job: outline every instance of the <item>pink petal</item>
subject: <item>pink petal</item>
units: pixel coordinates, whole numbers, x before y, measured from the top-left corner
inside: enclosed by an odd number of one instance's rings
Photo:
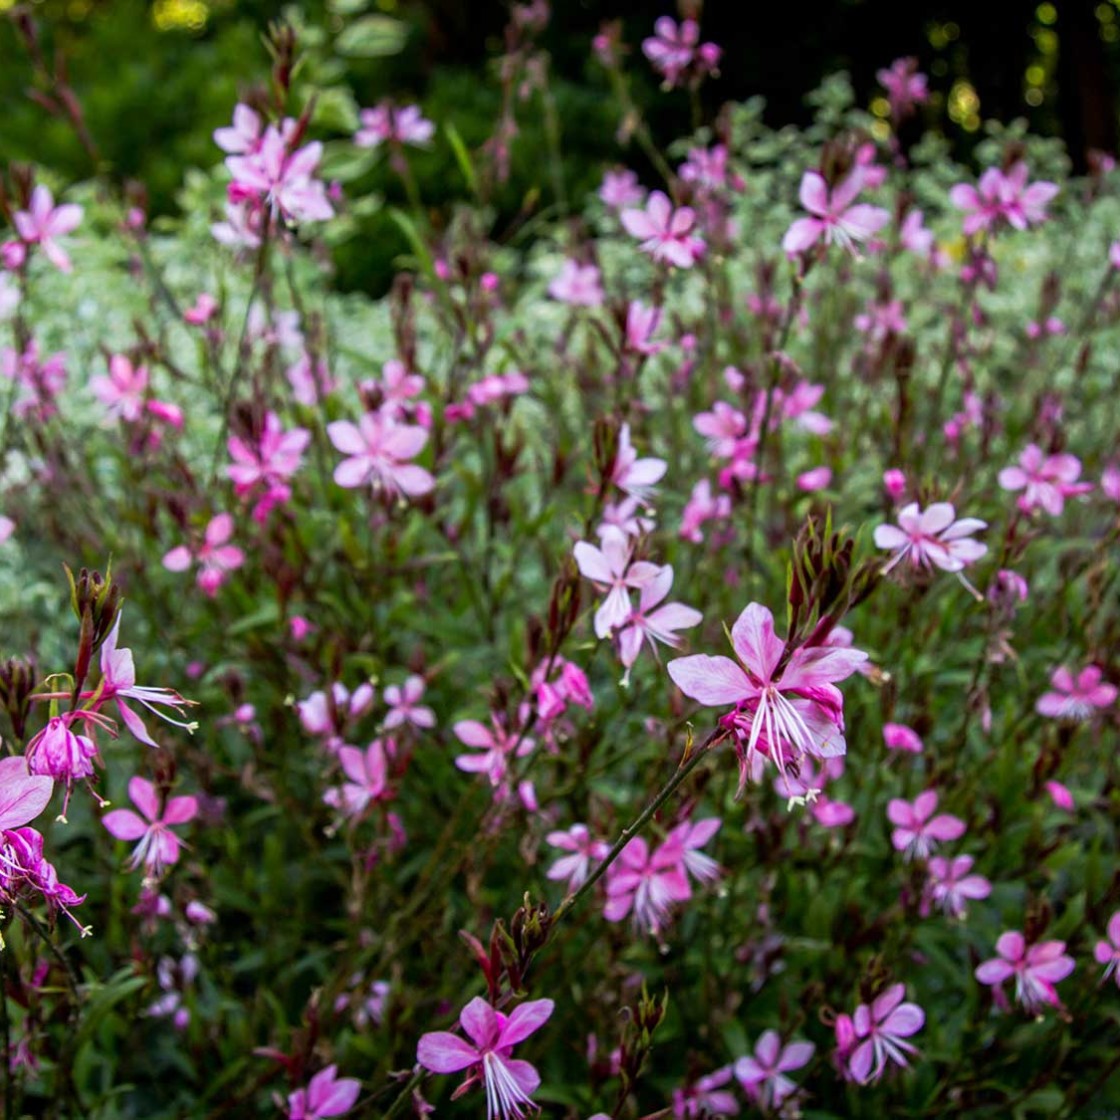
[[[807,170],[803,175],[799,189],[799,201],[805,210],[820,217],[825,217],[828,212],[828,188],[824,179],[817,171]]]
[[[145,817],[150,821],[155,821],[159,819],[159,799],[152,783],[142,777],[134,776],[129,782],[128,789],[130,798]]]
[[[479,1052],[458,1036],[448,1032],[432,1032],[422,1036],[419,1041],[417,1051],[417,1062],[430,1071],[437,1073],[452,1073],[464,1069],[480,1060]]]
[[[488,1048],[493,1044],[498,1032],[498,1020],[493,1008],[483,997],[475,997],[465,1006],[460,1014],[460,1024],[465,1032],[480,1049]]]
[[[137,840],[147,833],[149,825],[131,810],[119,809],[107,813],[102,819],[102,824],[117,839],[129,841]]]
[[[170,798],[164,810],[163,820],[165,824],[170,825],[187,823],[197,815],[198,809],[198,800],[193,796],[188,795]]]
[[[754,688],[743,670],[728,658],[703,655],[696,655],[670,661],[666,667],[671,679],[684,694],[706,706],[719,707],[733,704],[753,694]]]
[[[511,1012],[505,1025],[501,1030],[497,1046],[512,1046],[526,1038],[540,1028],[550,1017],[554,1009],[554,1002],[550,999],[542,999],[521,1004]]]
[[[768,681],[784,650],[785,644],[775,636],[773,615],[767,607],[757,603],[751,603],[741,613],[732,627],[731,636],[733,648],[747,668],[764,681]]]

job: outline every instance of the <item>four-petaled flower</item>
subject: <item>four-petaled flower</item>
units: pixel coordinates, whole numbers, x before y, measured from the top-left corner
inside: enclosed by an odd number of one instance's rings
[[[153,784],[142,777],[134,776],[128,786],[130,798],[143,816],[128,809],[113,810],[102,818],[103,825],[117,839],[128,841],[139,840],[131,856],[130,865],[134,870],[143,862],[150,876],[159,877],[166,866],[177,863],[180,852],[180,839],[170,830],[170,826],[188,823],[198,814],[198,801],[193,795],[168,798],[161,816],[160,799]]]
[[[706,248],[704,240],[693,232],[696,225],[696,214],[692,208],[685,206],[674,208],[668,197],[662,191],[652,191],[644,209],[628,209],[621,212],[620,219],[627,232],[642,241],[640,248],[657,261],[663,261],[681,268],[690,268],[703,254]]]
[[[301,1088],[288,1095],[287,1110],[289,1120],[325,1120],[330,1117],[341,1116],[352,1108],[360,1092],[361,1084],[356,1078],[337,1078],[337,1065],[330,1065],[311,1078],[306,1088]]]
[[[64,273],[72,272],[72,265],[65,251],[56,243],[56,239],[69,233],[76,228],[81,220],[83,212],[82,207],[72,204],[65,204],[56,207],[50,190],[41,183],[33,189],[28,210],[17,210],[11,218],[17,234],[26,245],[38,244],[48,260]]]
[[[904,985],[900,983],[891,986],[876,998],[870,1006],[862,1004],[857,1008],[852,1018],[856,1045],[847,1061],[847,1069],[853,1079],[862,1085],[879,1079],[890,1060],[901,1066],[908,1066],[907,1054],[917,1054],[916,1048],[905,1040],[920,1030],[924,1024],[925,1017],[922,1008],[914,1003],[902,1002],[905,994]]]
[[[972,534],[987,527],[984,521],[974,518],[955,519],[955,508],[948,502],[938,502],[922,511],[917,503],[910,503],[898,512],[898,525],[879,525],[874,532],[874,540],[877,547],[896,553],[882,570],[884,575],[907,557],[914,568],[929,569],[931,565],[947,572],[958,573],[987,553],[987,545],[971,539]]]
[[[1061,515],[1066,498],[1082,494],[1093,489],[1092,483],[1077,482],[1081,472],[1081,462],[1076,456],[1066,453],[1047,455],[1036,444],[1029,444],[1020,455],[1018,465],[1000,470],[997,480],[1002,489],[1013,492],[1023,490],[1016,503],[1023,512],[1032,513],[1040,509],[1053,516]]]
[[[566,831],[553,831],[547,834],[546,840],[549,845],[569,853],[556,860],[545,874],[547,878],[555,881],[567,879],[567,893],[574,893],[586,880],[590,872],[592,860],[597,862],[606,856],[611,846],[604,841],[593,839],[586,825],[579,822]]]
[[[511,1058],[513,1048],[540,1028],[553,1013],[554,1003],[549,999],[530,1001],[516,1007],[508,1016],[496,1010],[481,997],[475,997],[462,1009],[459,1022],[469,1041],[449,1032],[430,1032],[420,1038],[417,1050],[417,1062],[432,1073],[453,1073],[469,1068],[469,1075],[457,1093],[481,1080],[486,1094],[488,1120],[507,1120],[524,1117],[526,1108],[534,1108],[531,1097],[540,1084],[539,1074],[529,1062]]]
[[[233,532],[233,517],[226,512],[215,516],[206,527],[202,544],[194,554],[184,544],[173,549],[163,557],[163,565],[168,571],[179,572],[187,570],[193,561],[200,565],[196,583],[206,595],[213,597],[232,571],[241,567],[244,562],[244,554],[239,547],[227,544]]]
[[[384,690],[384,699],[390,710],[383,721],[385,729],[390,730],[408,723],[419,729],[428,729],[435,726],[435,716],[432,709],[419,703],[425,693],[425,682],[421,676],[413,674],[409,676],[401,686],[391,685]]]
[[[855,253],[855,243],[866,241],[889,221],[889,211],[867,204],[853,204],[865,183],[865,172],[859,166],[830,190],[824,178],[818,171],[808,170],[803,174],[798,195],[803,208],[814,216],[795,220],[783,237],[782,250],[790,255],[796,255],[810,248],[822,239],[826,246],[834,243]]]
[[[753,602],[741,613],[731,630],[731,641],[741,665],[725,657],[696,655],[671,661],[666,668],[675,684],[689,697],[708,707],[737,706],[721,722],[735,732],[740,762],[740,789],[745,782],[756,751],[763,753],[784,773],[786,762],[810,755],[821,759],[844,755],[846,748],[843,730],[843,696],[835,684],[851,675],[867,658],[867,653],[849,648],[801,645],[787,654],[786,643],[775,636],[773,615],[768,608]]]
[[[626,624],[632,612],[628,588],[641,589],[653,582],[660,572],[659,566],[647,561],[631,561],[632,545],[619,531],[612,531],[604,535],[601,549],[583,541],[577,542],[572,551],[581,574],[607,592],[607,596],[596,610],[594,624],[596,636],[602,639],[610,636],[613,630]]]
[[[410,462],[424,448],[429,434],[419,426],[398,423],[380,413],[367,411],[356,425],[348,421],[335,421],[327,424],[327,433],[335,448],[347,456],[334,470],[334,481],[343,488],[355,488],[368,483],[392,496],[403,494],[409,497],[423,496],[434,488],[434,479],[427,470]]]
[[[935,843],[957,839],[965,832],[966,826],[964,821],[950,814],[933,815],[938,805],[938,796],[935,790],[926,790],[917,796],[912,803],[899,799],[891,799],[888,804],[887,814],[889,819],[896,827],[891,835],[892,844],[897,851],[904,852],[904,859],[927,859]]]
[[[639,588],[639,607],[633,609],[617,634],[620,658],[626,671],[622,682],[628,683],[630,670],[639,655],[644,640],[648,641],[651,651],[657,656],[656,643],[660,642],[672,648],[678,648],[682,642],[676,631],[698,625],[704,618],[699,611],[678,602],[672,602],[659,606],[668,594],[673,582],[673,568],[666,564],[651,580]]]
[[[621,921],[632,911],[635,926],[657,936],[667,920],[672,903],[690,899],[691,893],[683,862],[684,851],[679,837],[671,837],[651,851],[645,837],[638,836],[630,841],[607,871],[607,901],[604,911],[605,919],[614,922]]]
[[[767,1111],[779,1109],[784,1101],[796,1092],[798,1087],[786,1074],[791,1071],[804,1067],[812,1057],[816,1047],[811,1042],[794,1042],[782,1047],[779,1034],[773,1030],[767,1030],[759,1038],[752,1056],[739,1057],[734,1066],[734,1074],[748,1097],[760,1108]]]
[[[1102,681],[1102,670],[1094,665],[1089,665],[1080,671],[1075,678],[1072,672],[1064,666],[1057,668],[1051,676],[1052,691],[1044,693],[1036,703],[1036,711],[1040,714],[1051,718],[1075,721],[1085,721],[1092,717],[1095,711],[1109,707],[1115,702],[1118,691],[1116,686]]]
[[[983,876],[970,873],[974,860],[969,855],[961,855],[951,859],[938,856],[930,857],[928,865],[928,879],[922,905],[923,916],[928,912],[930,903],[936,904],[943,912],[954,918],[962,918],[966,915],[967,901],[987,898],[991,892],[991,883]]]
[[[1001,935],[996,944],[997,957],[981,963],[975,970],[975,976],[982,983],[996,987],[997,999],[1002,998],[1002,982],[1015,977],[1017,999],[1029,1014],[1038,1014],[1046,1006],[1062,1007],[1054,985],[1069,975],[1075,967],[1075,961],[1065,953],[1065,942],[1056,940],[1047,941],[1028,946],[1022,932],[1008,931]]]

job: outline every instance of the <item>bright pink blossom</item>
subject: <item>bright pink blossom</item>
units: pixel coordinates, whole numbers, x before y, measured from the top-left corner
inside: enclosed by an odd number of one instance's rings
[[[270,124],[255,150],[228,156],[225,162],[233,177],[231,202],[250,200],[260,203],[289,221],[318,221],[332,218],[333,212],[322,183],[314,178],[322,153],[322,145],[316,141],[294,150],[290,149],[291,139],[299,130],[286,128],[282,131]]]
[[[836,244],[855,253],[856,243],[866,241],[889,221],[890,215],[885,209],[865,204],[854,204],[865,183],[865,173],[858,167],[830,191],[825,179],[818,171],[805,171],[801,182],[799,195],[802,207],[813,216],[795,220],[783,238],[782,249],[791,256],[804,252],[821,240],[827,245]]]
[[[1072,672],[1064,666],[1057,668],[1051,676],[1052,691],[1044,693],[1036,704],[1036,712],[1050,718],[1074,721],[1086,721],[1098,711],[1112,706],[1119,692],[1116,686],[1102,681],[1102,670],[1094,665],[1089,665],[1080,671],[1075,678]]]
[[[890,799],[887,811],[888,819],[896,826],[891,835],[892,844],[897,851],[903,852],[906,859],[926,859],[936,843],[957,839],[965,832],[966,826],[964,821],[950,814],[934,815],[938,802],[938,796],[935,790],[927,790],[918,795],[912,803],[901,799]]]
[[[651,851],[645,837],[637,836],[629,842],[607,871],[607,900],[603,917],[612,922],[621,921],[632,912],[635,926],[655,936],[659,935],[667,922],[672,903],[688,900],[692,893],[685,871],[683,846],[679,838],[671,837]]]
[[[883,736],[886,747],[890,750],[914,753],[921,753],[923,749],[922,739],[908,726],[895,723],[885,723],[883,729]]]
[[[375,148],[386,141],[428,148],[435,131],[435,125],[424,117],[418,105],[407,105],[398,108],[386,101],[373,108],[361,110],[359,115],[361,126],[354,135],[355,146],[366,148]]]
[[[1054,940],[1028,945],[1023,935],[1015,930],[1001,935],[996,944],[997,957],[984,962],[975,969],[975,976],[981,983],[997,987],[997,991],[1002,995],[1001,984],[1014,976],[1016,987],[1016,998],[1030,1015],[1039,1014],[1045,1006],[1062,1007],[1054,985],[1069,975],[1075,967],[1074,959],[1065,954],[1065,942]]]
[[[31,774],[24,756],[0,758],[0,831],[18,828],[36,819],[45,809],[52,795],[54,783],[50,776]]]
[[[348,817],[360,817],[371,803],[385,795],[387,779],[387,753],[394,753],[395,745],[390,738],[384,743],[379,739],[374,739],[364,751],[347,745],[339,746],[338,759],[345,775],[349,780],[340,787],[328,789],[323,796],[324,802]]]
[[[241,498],[256,492],[259,498],[253,512],[254,519],[263,523],[274,505],[288,501],[292,495],[289,481],[300,467],[303,453],[311,439],[311,433],[302,427],[283,431],[279,417],[270,410],[265,415],[259,432],[253,437],[230,436],[227,447],[233,463],[226,467],[227,476],[234,482],[235,493]]]
[[[540,1085],[539,1074],[529,1062],[512,1058],[512,1048],[538,1030],[551,1016],[555,1004],[548,998],[520,1004],[508,1015],[496,1010],[481,997],[475,997],[462,1009],[459,1022],[469,1041],[449,1032],[433,1032],[422,1035],[417,1050],[417,1062],[431,1072],[444,1074],[468,1069],[470,1073],[458,1092],[481,1081],[486,1092],[487,1120],[509,1120],[524,1117],[527,1109],[535,1109],[531,1097]]]
[[[510,758],[516,752],[518,758],[534,750],[535,742],[516,727],[507,729],[504,720],[496,714],[491,717],[490,728],[475,720],[463,720],[456,723],[452,729],[457,738],[467,746],[483,752],[479,754],[463,754],[455,758],[455,765],[463,771],[486,774],[492,787],[498,787],[504,784]]]
[[[880,69],[876,73],[876,78],[886,91],[891,110],[892,119],[897,123],[913,113],[917,105],[924,103],[928,98],[927,75],[918,72],[918,60],[913,57],[902,57],[894,60],[889,68]]]
[[[337,1065],[330,1065],[311,1078],[306,1088],[299,1089],[288,1095],[287,1108],[288,1120],[324,1120],[347,1113],[355,1104],[361,1089],[361,1082],[354,1078],[337,1078]]]
[[[170,830],[171,826],[184,824],[192,820],[198,813],[198,802],[194,796],[169,797],[161,815],[159,797],[153,784],[142,777],[134,776],[128,786],[130,798],[142,816],[128,809],[112,810],[102,818],[103,825],[115,838],[127,841],[139,840],[131,856],[130,865],[134,870],[143,862],[149,875],[159,878],[166,867],[179,861],[180,839]]]

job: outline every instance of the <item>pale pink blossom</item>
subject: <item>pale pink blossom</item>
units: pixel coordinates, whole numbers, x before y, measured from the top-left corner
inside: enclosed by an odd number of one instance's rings
[[[465,745],[483,753],[477,754],[460,754],[454,761],[457,768],[467,772],[486,774],[492,787],[497,788],[505,783],[510,757],[514,755],[521,757],[530,753],[535,747],[535,741],[516,726],[507,729],[505,719],[497,714],[492,714],[490,728],[475,720],[462,720],[453,725],[453,733]]]
[[[664,16],[655,20],[654,35],[643,40],[642,50],[656,71],[662,75],[667,89],[676,86],[694,59],[699,42],[699,25],[692,19],[682,20],[679,26],[670,16]]]
[[[672,1096],[672,1115],[675,1120],[703,1120],[710,1117],[736,1116],[739,1112],[739,1104],[734,1095],[723,1088],[732,1080],[732,1067],[724,1067],[700,1078],[694,1083],[683,1088],[674,1088]]]
[[[33,189],[28,210],[17,210],[11,217],[17,234],[25,245],[38,245],[49,261],[64,273],[72,272],[71,260],[55,240],[73,231],[81,221],[83,211],[81,207],[73,204],[66,204],[56,207],[50,190],[41,183]]]
[[[938,502],[922,511],[917,503],[910,503],[898,512],[898,525],[880,525],[875,529],[874,540],[877,547],[892,550],[895,554],[883,569],[884,575],[906,558],[914,568],[930,569],[931,565],[948,572],[959,572],[987,553],[987,546],[971,539],[971,535],[986,527],[986,522],[973,518],[955,519],[955,509],[950,503]]]
[[[269,125],[255,150],[228,156],[225,162],[233,177],[231,202],[255,198],[288,221],[317,221],[332,218],[333,212],[322,183],[314,178],[322,153],[322,146],[317,140],[295,150],[289,150],[291,135]]]
[[[617,502],[608,502],[604,504],[601,517],[594,531],[601,541],[613,533],[620,533],[624,536],[636,538],[653,531],[656,523],[650,518],[642,515],[639,510],[644,508],[638,497],[628,496]]]
[[[536,1110],[531,1098],[541,1081],[534,1067],[526,1061],[512,1058],[512,1048],[538,1030],[551,1016],[555,1004],[549,999],[529,1001],[518,1006],[508,1015],[496,1010],[481,997],[475,997],[464,1007],[458,1021],[469,1041],[449,1032],[430,1032],[420,1038],[417,1050],[417,1062],[431,1072],[443,1074],[469,1070],[468,1077],[457,1092],[461,1092],[471,1085],[481,1082],[485,1090],[487,1106],[487,1120],[521,1120],[527,1109]]]
[[[716,817],[693,822],[687,818],[670,830],[666,839],[666,843],[679,843],[681,848],[681,862],[688,874],[701,883],[711,883],[718,879],[723,872],[716,860],[699,850],[710,841],[720,829],[722,822],[720,818]]]
[[[660,570],[657,565],[647,561],[632,561],[632,545],[620,532],[612,532],[603,536],[601,549],[582,541],[576,543],[573,550],[574,557],[581,573],[608,594],[595,612],[594,625],[596,636],[601,639],[609,637],[613,630],[626,624],[632,612],[629,589],[641,589],[654,581]]]
[[[242,103],[237,103],[233,109],[232,125],[216,129],[213,134],[214,142],[225,152],[232,155],[239,155],[255,152],[260,146],[263,134],[263,125],[260,115],[250,107]]]
[[[408,461],[419,454],[427,442],[428,433],[418,426],[398,424],[379,413],[365,413],[356,425],[348,421],[335,421],[327,425],[327,433],[333,445],[347,457],[334,470],[334,480],[340,487],[353,488],[370,483],[375,490],[382,489],[390,496],[401,494],[411,497],[423,496],[434,488],[435,482],[430,472]]]
[[[1044,693],[1036,704],[1036,711],[1040,714],[1052,718],[1073,721],[1084,721],[1089,719],[1098,711],[1113,706],[1119,691],[1116,686],[1103,681],[1103,675],[1099,666],[1089,665],[1080,671],[1075,678],[1072,672],[1064,666],[1055,669],[1051,676],[1052,691]]]
[[[420,147],[429,147],[435,131],[435,124],[423,117],[420,107],[416,105],[407,105],[398,108],[386,101],[373,108],[360,110],[359,118],[362,126],[353,134],[356,147],[374,148],[388,141]]]
[[[666,473],[669,464],[664,460],[652,457],[639,459],[637,451],[630,442],[630,425],[624,422],[619,429],[616,457],[610,473],[610,481],[625,493],[645,502],[652,496],[654,487]]]
[[[227,447],[233,463],[226,468],[227,475],[234,483],[234,491],[240,498],[256,492],[259,496],[253,512],[254,519],[263,523],[274,505],[288,501],[292,495],[289,481],[301,465],[303,453],[311,440],[311,433],[302,427],[283,431],[279,417],[270,410],[265,415],[259,432],[253,437],[230,436]]]
[[[425,693],[425,682],[421,676],[414,674],[408,677],[402,685],[389,685],[384,692],[384,699],[390,710],[385,717],[384,726],[387,731],[408,723],[418,729],[429,729],[435,726],[435,716],[432,709],[419,703]]]
[[[549,283],[548,292],[553,299],[575,306],[596,307],[601,305],[604,298],[599,268],[592,264],[584,265],[575,260],[567,259],[562,266],[560,273]]]
[[[938,802],[938,796],[935,790],[925,790],[912,803],[901,799],[891,799],[888,804],[887,817],[896,826],[891,835],[892,846],[898,851],[903,853],[906,860],[926,859],[935,845],[941,842],[958,839],[966,830],[965,822],[952,814],[939,814],[934,816]]]
[[[858,166],[842,181],[830,190],[823,176],[817,171],[807,170],[801,181],[799,196],[802,206],[813,216],[795,220],[783,238],[782,249],[791,256],[804,252],[821,240],[827,245],[836,244],[855,253],[856,244],[867,240],[889,221],[890,215],[885,209],[865,204],[855,204],[855,200],[865,185],[865,172]]]
[[[998,167],[989,168],[982,174],[976,187],[966,184],[958,184],[951,189],[949,197],[953,206],[965,213],[963,228],[965,234],[969,236],[981,230],[994,229],[1004,222],[1019,230],[1047,219],[1046,206],[1060,190],[1056,184],[1044,180],[1027,185],[1028,169],[1020,160],[1005,173]]]
[[[573,894],[587,879],[593,863],[601,861],[611,849],[606,841],[593,839],[586,825],[577,822],[566,831],[553,831],[547,834],[546,843],[569,854],[562,856],[553,863],[546,873],[547,878],[554,881],[567,880],[566,892]]]
[[[179,838],[170,830],[172,826],[186,824],[198,814],[198,801],[193,795],[168,798],[161,814],[159,797],[153,784],[142,777],[135,776],[130,780],[128,788],[131,801],[140,811],[140,815],[128,809],[113,810],[102,817],[102,824],[117,839],[128,841],[139,841],[130,858],[130,866],[134,869],[144,864],[148,875],[159,878],[166,867],[178,862],[181,846]]]
[[[734,1065],[734,1074],[746,1094],[756,1106],[765,1111],[778,1110],[786,1100],[797,1092],[798,1087],[786,1074],[807,1065],[816,1050],[814,1044],[807,1042],[795,1042],[782,1046],[779,1034],[773,1030],[767,1030],[759,1037],[753,1055],[739,1058]]]
[[[689,268],[701,257],[706,247],[703,239],[695,234],[696,218],[694,210],[685,206],[674,209],[668,197],[662,191],[653,191],[644,209],[629,209],[622,211],[620,216],[623,226],[630,235],[642,241],[640,248],[658,261],[663,261],[681,268]]]
[[[637,659],[644,641],[648,643],[653,654],[657,657],[656,642],[676,649],[682,642],[676,631],[697,626],[704,620],[701,612],[677,602],[662,603],[672,586],[674,569],[667,564],[648,582],[639,587],[639,602],[619,628],[616,635],[620,659],[626,670],[622,683],[628,683],[630,670]]]
[[[90,379],[90,388],[94,395],[106,408],[109,419],[121,419],[130,423],[138,421],[144,413],[149,379],[148,368],[143,365],[133,365],[126,355],[114,354],[109,359],[109,375],[96,375]]]
[[[626,319],[624,345],[627,350],[648,357],[661,352],[668,344],[664,342],[652,340],[659,327],[663,316],[663,310],[659,307],[647,307],[638,300],[633,300],[628,304]]]
[[[53,793],[54,781],[49,775],[37,775],[30,772],[26,759],[22,756],[0,758],[0,831],[19,828],[28,824],[43,813]]]
[[[705,437],[709,452],[718,458],[730,458],[734,453],[740,441],[747,432],[747,418],[741,411],[726,402],[717,400],[713,405],[711,411],[699,413],[693,417],[693,426],[697,433]]]
[[[605,172],[598,194],[603,203],[613,209],[620,210],[624,208],[641,205],[646,197],[646,191],[639,184],[637,175],[633,170],[625,170],[618,171],[609,170]]]
[[[1066,453],[1047,455],[1035,444],[1029,444],[1020,456],[1018,465],[1001,470],[998,477],[999,485],[1006,491],[1025,491],[1017,500],[1019,508],[1029,514],[1041,509],[1054,517],[1062,513],[1065,499],[1093,490],[1092,483],[1078,482],[1081,471],[1081,462],[1076,456]]]
[[[681,538],[697,543],[703,541],[704,537],[701,527],[705,522],[712,520],[726,520],[731,515],[731,499],[726,493],[713,496],[710,480],[702,479],[694,485],[689,499],[683,511],[679,534]]]
[[[187,570],[193,562],[199,565],[197,584],[206,595],[213,597],[232,572],[243,566],[245,556],[241,549],[227,543],[232,535],[234,525],[232,516],[227,513],[222,513],[215,516],[207,525],[202,543],[194,554],[186,545],[181,545],[168,552],[163,559],[163,565],[168,571],[179,572]]]
[[[1001,984],[1014,976],[1016,988],[1016,998],[1030,1015],[1038,1015],[1045,1006],[1062,1007],[1054,985],[1074,971],[1075,961],[1065,953],[1065,942],[1054,940],[1028,945],[1023,935],[1015,930],[1001,935],[996,944],[997,957],[981,963],[975,970],[975,976],[981,983],[997,987],[998,997],[1002,997]]]

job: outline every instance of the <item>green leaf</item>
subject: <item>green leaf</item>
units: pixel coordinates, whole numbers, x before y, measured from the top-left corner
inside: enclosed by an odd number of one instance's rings
[[[319,170],[321,177],[326,180],[336,180],[345,183],[358,179],[374,167],[379,157],[377,150],[356,147],[353,143],[347,140],[325,142]]]
[[[349,133],[355,132],[359,125],[358,106],[351,92],[342,86],[318,90],[316,97],[312,118],[313,123],[320,127],[334,131]]]
[[[477,177],[472,164],[469,152],[459,132],[451,122],[445,122],[444,130],[467,185],[472,194],[477,195],[478,191]]]
[[[408,27],[401,21],[380,14],[363,17],[344,29],[335,42],[336,51],[345,57],[356,58],[384,58],[398,54],[404,47],[408,34]]]

